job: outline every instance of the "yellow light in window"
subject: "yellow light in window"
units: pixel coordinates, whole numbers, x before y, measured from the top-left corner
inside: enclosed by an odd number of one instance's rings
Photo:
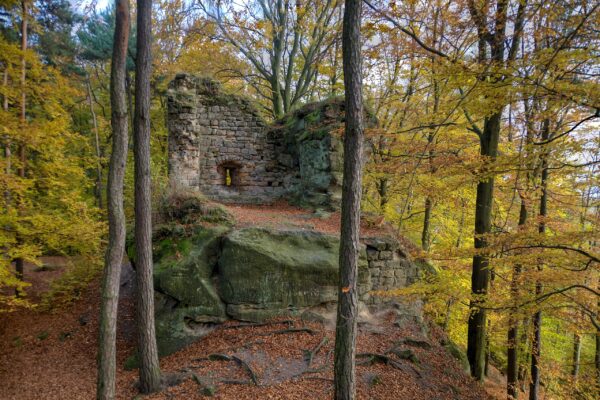
[[[226,172],[225,183],[226,186],[231,186],[232,182],[230,169],[228,168],[226,168]]]

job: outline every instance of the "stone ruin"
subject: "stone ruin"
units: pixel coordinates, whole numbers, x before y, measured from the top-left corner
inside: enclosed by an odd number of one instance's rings
[[[249,100],[239,96],[225,93],[218,82],[211,79],[180,74],[169,84],[168,97],[169,166],[170,186],[175,189],[198,191],[212,200],[237,203],[269,203],[283,197],[294,204],[319,208],[338,209],[341,199],[341,192],[343,161],[343,143],[341,139],[343,124],[343,100],[338,98],[307,105],[273,124],[267,124]],[[368,125],[376,124],[375,118],[367,114]]]
[[[335,99],[306,105],[272,124],[267,124],[250,102],[242,97],[225,93],[215,80],[180,74],[170,84],[168,94],[169,172],[173,198],[182,197],[165,205],[161,210],[163,216],[155,227],[153,236],[157,339],[161,355],[168,354],[204,336],[212,327],[229,319],[256,322],[279,316],[300,316],[321,315],[336,303],[339,260],[339,237],[308,229],[273,228],[266,226],[238,227],[223,206],[205,199],[221,202],[266,204],[283,197],[290,203],[313,209],[336,209],[340,205],[343,161],[342,137],[344,112],[343,100]],[[385,297],[375,294],[405,287],[417,280],[423,265],[412,260],[397,238],[382,231],[381,235],[361,238],[358,284],[358,294],[362,307],[376,308],[394,301],[393,297]],[[412,323],[421,317],[419,303],[405,305],[402,312]],[[376,125],[376,119],[366,112],[367,127]],[[307,212],[307,216],[328,214]]]

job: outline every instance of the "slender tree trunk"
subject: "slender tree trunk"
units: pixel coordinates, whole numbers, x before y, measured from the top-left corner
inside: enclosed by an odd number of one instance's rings
[[[140,390],[143,394],[160,390],[160,372],[155,332],[152,248],[150,143],[150,88],[151,66],[151,22],[152,0],[137,0],[137,29],[134,134],[135,188],[135,237],[137,282],[138,290],[137,303],[138,347],[140,363]]]
[[[10,175],[12,171],[12,157],[10,137],[7,137],[4,145],[5,167],[5,171],[6,175]],[[10,206],[11,202],[11,195],[9,189],[6,189],[4,194],[5,202],[5,207],[7,211]],[[8,80],[9,76],[8,71],[8,65],[6,65],[3,75],[3,86],[8,90]],[[3,103],[2,107],[5,112],[9,112],[9,100],[6,94],[3,97]]]
[[[464,199],[461,199],[461,215],[459,223],[458,237],[457,238],[455,248],[460,248],[462,244],[462,240],[464,228],[465,212],[466,203]]]
[[[425,210],[422,233],[421,240],[421,246],[424,251],[429,251],[431,243],[431,219],[433,206],[433,202],[431,196],[427,195],[425,201]],[[429,148],[428,152],[429,174],[433,177],[436,171],[434,161],[435,149],[434,151],[435,137],[435,129],[431,128],[427,136],[427,147]],[[435,117],[439,110],[439,86],[435,76],[435,63],[432,59],[433,85],[433,104],[432,115],[433,117],[431,121],[433,126],[435,123]],[[434,22],[434,44],[437,39],[436,35],[437,27],[437,13]]]
[[[113,133],[112,151],[110,160],[107,190],[107,199],[109,230],[108,245],[105,258],[105,267],[103,275],[103,285],[99,329],[97,400],[115,400],[116,374],[116,344],[117,318],[121,265],[123,260],[125,245],[126,227],[123,200],[123,189],[128,147],[128,112],[125,79],[130,22],[129,0],[116,0],[116,17],[111,72],[111,122]]]
[[[376,186],[379,197],[379,202],[380,212],[385,216],[385,211],[389,200],[388,193],[389,183],[389,179],[386,177],[377,180]]]
[[[424,251],[428,251],[430,247],[430,229],[431,219],[432,207],[433,205],[430,197],[428,195],[425,200],[425,211],[421,241],[421,246]]]
[[[510,311],[509,320],[509,327],[507,337],[507,394],[509,399],[518,399],[518,375],[519,371],[518,346],[518,318],[515,316],[517,309]],[[513,273],[511,283],[511,295],[513,299],[513,305],[517,304],[519,292],[519,277],[521,273],[521,265],[515,264],[513,268]],[[527,209],[525,201],[521,197],[521,202],[518,227],[522,227],[526,224],[527,218]]]
[[[346,0],[343,24],[343,65],[345,89],[345,110],[346,116],[344,142],[344,166],[341,219],[340,256],[340,273],[337,316],[334,370],[335,399],[340,400],[354,399],[356,382],[355,362],[358,304],[357,281],[359,250],[360,209],[363,157],[362,153],[363,137],[363,110],[361,58],[361,44],[360,25],[362,4],[361,0]]]
[[[539,396],[540,380],[540,369],[539,371],[541,352],[541,338],[542,316],[541,309],[534,314],[533,321],[533,332],[531,368],[531,376],[529,400],[538,400]],[[546,229],[547,206],[548,198],[547,189],[549,174],[547,155],[542,154],[541,188],[542,192],[540,200],[540,208],[539,212],[540,220],[538,231],[541,235],[545,235]],[[541,137],[542,141],[548,140],[549,136],[549,121],[547,118],[543,123],[542,133]],[[537,298],[542,294],[543,289],[541,281],[538,279],[535,286],[535,292]],[[538,266],[538,271],[542,270],[541,262]]]
[[[486,331],[487,319],[487,313],[483,306],[489,285],[490,280],[489,257],[479,252],[488,246],[487,240],[485,236],[491,232],[491,223],[494,181],[495,177],[491,176],[479,182],[477,186],[475,221],[475,249],[476,253],[473,258],[472,276],[471,287],[474,298],[471,302],[470,307],[472,311],[468,323],[468,339],[467,356],[469,360],[472,375],[478,380],[483,380],[485,375],[485,359],[487,335]],[[501,110],[491,116],[486,118],[483,131],[480,139],[481,155],[493,159],[497,156],[497,152],[500,130]]]
[[[22,54],[21,59],[21,75],[20,80],[21,87],[20,122],[20,127],[22,134],[22,138],[18,146],[19,165],[17,169],[17,174],[21,179],[25,179],[26,157],[25,137],[26,121],[26,62],[25,53],[27,49],[28,25],[28,6],[26,1],[22,1],[21,45]],[[24,260],[21,256],[15,260],[16,276],[18,279],[23,280],[24,264]],[[17,243],[21,246],[23,243],[23,238],[19,235],[17,235]],[[20,213],[22,213],[22,205],[19,205]],[[19,296],[19,291],[17,290],[15,295]]]
[[[599,390],[600,390],[600,329],[596,329],[595,340],[595,350],[594,359],[596,378],[596,384]],[[598,305],[600,309],[600,301]]]
[[[573,358],[572,375],[575,380],[578,378],[579,374],[580,365],[581,345],[581,336],[575,332],[574,336],[573,349]]]
[[[530,348],[529,341],[530,337],[529,330],[530,322],[530,318],[523,318],[521,325],[522,327],[519,342],[519,346],[520,352],[518,376],[520,389],[524,393],[529,382],[528,378],[529,372],[528,367],[530,364]]]
[[[101,155],[99,135],[98,128],[97,119],[93,104],[92,90],[90,80],[88,75],[86,84],[87,88],[88,96],[88,102],[92,118],[94,134],[95,139],[96,163],[97,172],[96,187],[97,204],[100,209],[104,208],[103,207],[102,194],[103,189],[102,180],[102,172]]]

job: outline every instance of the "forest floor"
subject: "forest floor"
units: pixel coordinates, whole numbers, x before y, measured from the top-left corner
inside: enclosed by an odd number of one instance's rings
[[[210,394],[219,399],[330,399],[333,393],[333,347],[335,333],[331,321],[311,322],[298,319],[273,321],[262,325],[248,325],[233,321],[215,327],[206,337],[178,352],[160,360],[166,387],[161,393],[136,398],[137,371],[124,370],[125,361],[135,348],[134,287],[134,271],[125,263],[122,274],[118,330],[118,399],[201,399]],[[95,391],[97,338],[100,294],[100,280],[98,276],[72,305],[53,312],[25,309],[1,315],[0,323],[0,399],[13,400],[94,399]],[[426,333],[416,324],[398,324],[394,310],[380,313],[360,324],[357,345],[357,390],[359,399],[457,399],[476,400],[504,398],[502,377],[499,373],[484,386],[475,382],[463,372],[458,362],[441,346],[445,336],[436,326],[430,326]],[[339,232],[336,214],[318,218],[283,205],[268,208],[228,206],[237,219],[238,226],[253,225],[260,217],[261,226],[270,223],[278,227],[304,227],[330,233]],[[32,284],[28,289],[28,298],[35,299],[48,288],[49,282],[65,270],[60,258],[44,259],[45,268],[26,265],[25,280]]]

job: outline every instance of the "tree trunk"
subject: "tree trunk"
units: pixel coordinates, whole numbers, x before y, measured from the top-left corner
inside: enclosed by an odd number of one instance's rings
[[[363,114],[360,25],[362,4],[361,0],[346,0],[343,25],[343,65],[345,89],[345,105],[344,166],[341,215],[340,258],[340,273],[337,316],[334,370],[335,399],[342,400],[354,399],[356,382],[355,371],[355,346],[357,330],[358,299],[357,292],[357,280],[359,249],[360,208],[363,158],[362,154],[363,136]]]
[[[531,358],[529,342],[530,338],[529,330],[530,322],[530,318],[523,318],[521,325],[522,327],[519,342],[519,348],[521,351],[521,356],[519,359],[519,368],[518,375],[520,390],[523,392],[525,392],[529,379],[528,380],[529,372],[528,367],[530,364],[530,356]]]
[[[596,384],[600,391],[600,329],[596,329],[595,340],[595,352],[594,359],[596,378]],[[600,301],[599,303],[599,309],[600,307]]]
[[[138,342],[140,389],[141,393],[157,392],[160,388],[160,371],[155,333],[152,246],[150,144],[150,88],[151,66],[151,22],[152,0],[137,0],[137,29],[134,132],[135,190],[135,237],[137,284],[138,289],[137,304]]]
[[[573,358],[572,375],[575,380],[578,378],[580,366],[581,344],[581,336],[575,332],[574,336],[573,353]]]
[[[540,373],[539,369],[541,353],[541,337],[542,315],[540,309],[534,314],[533,321],[533,338],[532,343],[531,376],[529,400],[538,400],[540,383]],[[547,189],[549,173],[547,158],[546,154],[542,154],[541,188],[542,192],[540,200],[540,207],[539,212],[540,220],[538,231],[542,236],[546,232],[547,202],[548,198]],[[544,120],[541,137],[542,141],[548,140],[549,136],[549,119]],[[541,282],[537,279],[535,287],[535,292],[537,298],[542,294],[543,287]],[[542,267],[541,262],[538,266],[538,270],[541,271]]]
[[[510,310],[509,321],[509,327],[507,337],[507,391],[508,399],[518,399],[518,376],[519,372],[518,353],[518,320],[515,315],[517,310]],[[513,273],[511,283],[511,294],[515,307],[517,303],[519,292],[519,277],[521,273],[521,265],[515,264],[513,268]],[[527,218],[527,209],[525,201],[521,198],[519,221],[518,226],[522,227],[526,224]]]
[[[388,193],[389,185],[389,179],[386,177],[377,179],[376,187],[379,197],[379,206],[381,214],[385,216],[386,207],[389,201]]]
[[[8,136],[4,145],[4,153],[6,165],[5,166],[5,171],[6,175],[10,175],[12,171],[12,159],[11,144],[10,139]],[[9,189],[6,189],[4,193],[5,203],[5,207],[7,211],[10,206],[11,200],[11,195]],[[8,90],[8,80],[9,76],[8,71],[8,65],[6,65],[3,75],[3,86]],[[8,112],[9,108],[9,100],[6,94],[3,97],[3,103],[2,107],[5,112]]]
[[[430,245],[430,227],[431,221],[432,203],[431,199],[428,195],[425,200],[425,211],[421,241],[421,246],[424,251],[429,251]]]
[[[25,53],[27,49],[28,25],[28,11],[27,2],[24,0],[22,4],[21,43],[21,49],[22,53],[21,58],[21,75],[20,79],[21,89],[20,120],[20,127],[22,134],[22,138],[18,146],[19,165],[17,169],[17,174],[21,179],[25,179],[26,157],[25,141],[26,117],[26,62]],[[15,261],[16,278],[23,281],[24,265],[24,260],[22,257],[18,257]],[[23,238],[17,234],[16,240],[19,245],[23,245]],[[19,205],[19,213],[22,213],[22,205]],[[15,293],[17,297],[20,295],[19,290]]]
[[[490,276],[489,261],[488,257],[477,252],[473,257],[472,278],[471,287],[473,296],[477,296],[470,302],[471,314],[468,324],[468,341],[467,354],[471,369],[472,376],[479,380],[483,380],[485,373],[486,334],[487,316],[486,310],[482,307],[489,286]],[[491,223],[494,180],[493,176],[480,181],[477,186],[475,221],[475,251],[481,251],[487,247],[487,240],[485,236],[491,232]],[[493,159],[497,156],[497,152],[500,130],[501,110],[485,119],[484,129],[480,139],[481,155]]]
[[[121,266],[124,254],[126,235],[126,227],[123,200],[123,189],[128,147],[128,112],[125,79],[130,22],[129,0],[116,0],[116,17],[111,72],[111,123],[113,132],[111,157],[109,166],[107,190],[107,197],[109,232],[108,243],[105,259],[105,267],[103,275],[103,285],[99,329],[97,400],[115,400],[116,374],[116,346],[117,316]]]
[[[95,140],[96,162],[97,173],[96,186],[96,190],[97,202],[98,208],[103,209],[102,192],[103,191],[102,184],[102,172],[101,155],[99,135],[98,128],[97,119],[93,104],[92,91],[91,84],[88,75],[86,84],[87,88],[88,96],[88,102],[90,110],[92,117],[93,127]]]
[[[132,82],[131,75],[128,71],[126,74],[126,88],[127,92],[128,112],[128,116],[132,127],[134,124],[134,111],[133,98],[132,91],[134,90],[132,87],[133,83]]]

